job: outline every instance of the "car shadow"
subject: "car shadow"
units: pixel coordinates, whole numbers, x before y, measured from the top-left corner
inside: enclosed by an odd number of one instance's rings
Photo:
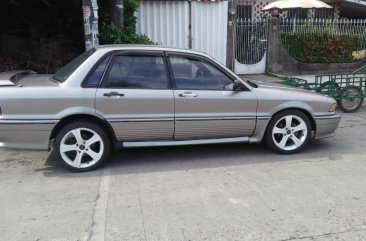
[[[282,155],[276,154],[271,151],[263,144],[221,144],[188,146],[164,147],[134,148],[118,150],[111,152],[110,158],[106,164],[97,170],[84,173],[73,173],[65,169],[54,160],[51,152],[45,163],[44,168],[36,169],[35,172],[42,172],[45,176],[54,177],[88,177],[104,175],[125,175],[130,174],[177,171],[232,166],[237,166],[266,163],[273,163],[307,161],[319,161],[319,157],[323,160],[327,160],[331,159],[330,150],[332,146],[329,142],[320,140],[307,146],[301,153],[292,155]]]

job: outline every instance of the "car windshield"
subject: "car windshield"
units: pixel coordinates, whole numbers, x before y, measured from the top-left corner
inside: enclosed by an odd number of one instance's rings
[[[77,57],[60,69],[53,75],[53,79],[54,79],[59,82],[64,82],[79,66],[95,52],[95,49],[91,49],[91,50],[85,52]]]

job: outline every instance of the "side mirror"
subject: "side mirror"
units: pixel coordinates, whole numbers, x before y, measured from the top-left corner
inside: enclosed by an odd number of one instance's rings
[[[233,83],[233,91],[241,91],[246,90],[246,86],[244,85],[242,81],[238,80],[235,80]]]

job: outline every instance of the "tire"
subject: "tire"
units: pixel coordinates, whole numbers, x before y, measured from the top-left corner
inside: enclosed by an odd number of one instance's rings
[[[353,113],[359,110],[361,107],[363,103],[364,99],[362,96],[362,91],[359,87],[351,85],[342,89],[339,93],[337,102],[339,107],[343,112],[348,113]],[[349,99],[350,95],[355,97],[354,98],[350,98]]]
[[[74,172],[84,172],[93,170],[99,167],[106,162],[110,153],[111,147],[110,141],[105,131],[99,126],[93,123],[85,121],[77,121],[66,125],[58,132],[53,143],[55,159],[64,167]]]
[[[270,122],[267,128],[265,137],[265,141],[268,147],[272,149],[274,152],[282,154],[292,154],[296,153],[300,151],[308,144],[311,139],[312,130],[310,122],[308,118],[303,112],[296,110],[285,110],[275,115]]]

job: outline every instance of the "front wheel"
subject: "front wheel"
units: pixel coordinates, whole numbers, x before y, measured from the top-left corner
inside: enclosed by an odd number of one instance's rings
[[[283,154],[292,154],[296,153],[300,151],[304,148],[311,138],[311,127],[310,122],[308,118],[303,112],[296,110],[286,110],[275,115],[269,124],[266,134],[265,139],[267,145],[273,150],[278,153]]]
[[[110,151],[110,142],[104,130],[94,123],[83,121],[77,121],[69,124],[63,127],[56,136],[54,143],[54,155],[56,160],[63,166],[72,171],[79,172],[94,170],[104,163],[108,158]]]

